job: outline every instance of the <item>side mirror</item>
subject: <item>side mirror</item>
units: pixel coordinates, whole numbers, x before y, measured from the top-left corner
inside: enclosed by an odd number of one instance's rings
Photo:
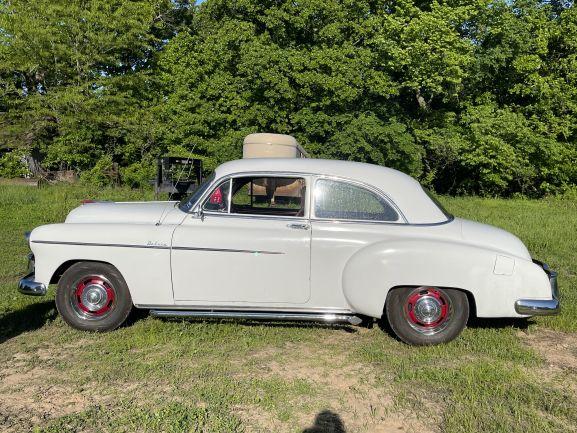
[[[191,215],[195,218],[199,218],[202,220],[204,220],[204,213],[201,207],[196,207],[191,213]]]

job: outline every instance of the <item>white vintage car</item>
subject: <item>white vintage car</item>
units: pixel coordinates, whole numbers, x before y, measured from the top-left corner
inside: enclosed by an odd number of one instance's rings
[[[30,233],[30,273],[19,282],[19,291],[31,295],[45,295],[48,285],[57,282],[56,305],[64,320],[77,329],[103,331],[115,329],[124,322],[133,307],[147,309],[157,316],[237,318],[360,323],[362,319],[386,319],[400,340],[412,344],[433,344],[450,341],[460,334],[471,314],[485,318],[549,315],[559,312],[556,274],[544,264],[532,259],[525,245],[515,235],[491,226],[452,217],[413,178],[393,169],[361,163],[301,158],[260,158],[239,160],[222,164],[190,197],[180,202],[100,202],[84,204],[71,211],[64,223],[39,226]]]

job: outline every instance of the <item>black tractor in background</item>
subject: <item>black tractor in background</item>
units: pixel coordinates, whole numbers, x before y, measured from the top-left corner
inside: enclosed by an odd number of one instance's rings
[[[194,191],[202,181],[202,160],[192,158],[172,157],[166,156],[158,158],[157,165],[157,173],[155,183],[155,195],[158,200],[161,194],[166,193],[170,199],[180,200]]]

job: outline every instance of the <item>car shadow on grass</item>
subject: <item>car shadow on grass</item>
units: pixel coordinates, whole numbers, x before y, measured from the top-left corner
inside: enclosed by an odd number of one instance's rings
[[[346,433],[346,430],[342,421],[338,414],[328,410],[325,410],[316,415],[316,416],[311,427],[304,429],[301,433]]]
[[[244,323],[240,321],[238,322],[247,326],[265,326],[285,328],[318,329],[325,329],[339,331],[343,331],[347,333],[355,333],[359,331],[352,326],[345,324],[333,323],[311,322],[274,322],[248,321]]]
[[[137,308],[133,308],[132,310],[125,321],[120,327],[121,328],[125,328],[130,327],[136,324],[136,323],[149,317],[149,310]]]
[[[54,301],[44,301],[30,304],[21,309],[8,312],[0,315],[0,344],[23,333],[36,330],[42,327],[47,323],[53,321],[57,315],[56,309]]]
[[[500,329],[511,328],[523,331],[527,331],[529,327],[536,323],[534,320],[525,318],[479,318],[474,316],[470,316],[467,323],[467,328],[476,329]],[[381,330],[386,333],[392,338],[398,341],[401,341],[392,329],[386,319],[382,319],[376,321],[376,322]]]
[[[484,318],[470,317],[468,322],[467,327],[474,329],[481,329],[490,328],[497,329],[512,328],[520,330],[525,331],[532,325],[536,323],[534,320],[525,318]]]

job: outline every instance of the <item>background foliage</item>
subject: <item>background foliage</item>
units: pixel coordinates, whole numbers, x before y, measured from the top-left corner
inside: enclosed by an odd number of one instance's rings
[[[92,170],[84,178],[101,180],[94,168],[120,163],[129,184],[142,184],[150,172],[152,157],[162,153],[193,153],[204,158],[207,168],[240,155],[242,138],[248,133],[267,131],[293,134],[314,156],[365,161],[395,167],[421,179],[441,193],[503,195],[518,193],[536,196],[562,191],[577,183],[577,11],[572,1],[504,0],[385,1],[377,0],[209,0],[196,7],[185,0],[94,0],[90,1],[0,0],[0,148],[40,150],[48,167]],[[2,172],[18,172],[13,157],[0,160]]]

